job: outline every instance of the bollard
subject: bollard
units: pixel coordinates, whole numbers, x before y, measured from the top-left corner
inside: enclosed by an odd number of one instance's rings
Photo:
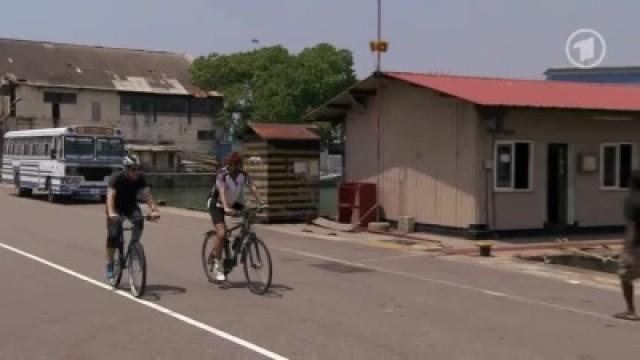
[[[475,244],[479,249],[480,256],[485,257],[490,257],[491,255],[491,251],[493,244],[492,242],[486,241],[479,241],[475,242]]]

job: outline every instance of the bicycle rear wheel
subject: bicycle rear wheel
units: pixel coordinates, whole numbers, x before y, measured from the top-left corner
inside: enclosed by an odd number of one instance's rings
[[[114,257],[114,276],[109,279],[110,284],[115,288],[117,288],[121,281],[123,267],[124,263],[123,246],[121,245],[115,250]]]
[[[141,243],[137,241],[130,243],[127,261],[127,265],[129,277],[129,281],[131,292],[135,297],[139,297],[143,295],[146,284],[146,260],[143,247]]]
[[[242,258],[244,271],[248,286],[251,292],[261,295],[266,293],[269,289],[272,279],[272,263],[269,251],[263,241],[252,235],[252,238],[248,240],[243,249]]]

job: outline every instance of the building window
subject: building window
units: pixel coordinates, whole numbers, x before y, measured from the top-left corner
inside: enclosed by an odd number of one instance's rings
[[[157,96],[156,99],[156,105],[158,113],[166,114],[187,115],[189,106],[187,97],[167,96]]]
[[[121,114],[146,113],[154,113],[155,111],[154,99],[152,96],[144,95],[132,94],[127,95],[121,95]]]
[[[192,115],[207,116],[212,116],[215,114],[217,105],[220,101],[214,98],[190,98],[191,113]]]
[[[603,144],[601,150],[601,173],[602,187],[609,189],[628,189],[630,186],[630,179],[632,170],[634,166],[634,157],[635,148],[634,144],[626,143],[620,143],[618,144]]]
[[[531,190],[532,160],[532,143],[524,141],[500,141],[496,143],[495,154],[495,186],[496,190],[503,190],[522,191]]]
[[[201,141],[214,140],[215,138],[216,133],[215,130],[199,130],[197,134],[197,138]]]
[[[101,103],[97,102],[92,102],[91,107],[92,120],[95,122],[99,122],[102,120],[101,115]]]
[[[77,104],[77,94],[73,93],[59,92],[44,92],[44,103],[69,104]]]

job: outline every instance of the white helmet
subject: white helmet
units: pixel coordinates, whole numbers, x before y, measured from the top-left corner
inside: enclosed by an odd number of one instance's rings
[[[125,169],[126,168],[136,166],[141,166],[140,160],[139,159],[136,155],[130,154],[126,154],[123,159],[122,163]]]

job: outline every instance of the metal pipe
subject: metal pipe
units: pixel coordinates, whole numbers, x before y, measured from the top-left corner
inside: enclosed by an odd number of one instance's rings
[[[377,77],[376,86],[377,90],[376,113],[376,221],[381,222],[380,200],[381,186],[381,125],[382,92],[381,59],[381,51],[377,50],[376,75]],[[380,42],[382,37],[382,0],[378,0],[377,7],[378,14],[377,21],[377,41]]]
[[[382,0],[378,0],[377,5],[377,40],[379,43],[382,39]],[[377,51],[377,55],[376,72],[380,72],[381,70],[381,51]]]

